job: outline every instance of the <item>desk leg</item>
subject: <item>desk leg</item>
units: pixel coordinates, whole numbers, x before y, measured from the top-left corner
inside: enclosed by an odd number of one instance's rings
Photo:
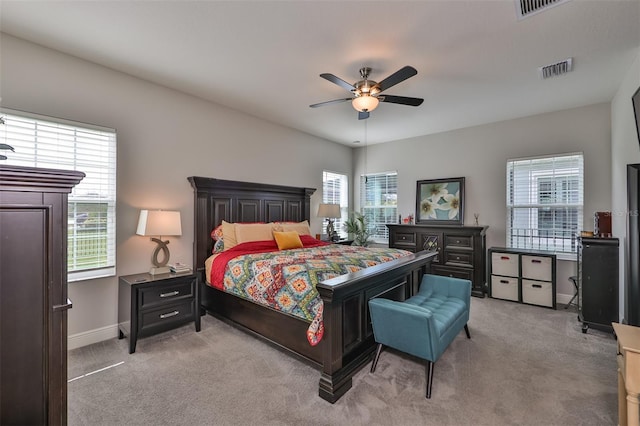
[[[618,369],[618,426],[627,426],[627,415],[626,390],[624,380],[624,378],[620,369]]]
[[[638,394],[632,394],[628,393],[626,398],[627,408],[627,426],[636,426],[640,425],[640,400]]]

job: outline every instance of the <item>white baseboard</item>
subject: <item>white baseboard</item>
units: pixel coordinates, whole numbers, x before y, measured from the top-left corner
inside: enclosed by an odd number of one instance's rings
[[[118,324],[107,326],[100,328],[87,331],[68,336],[68,350],[74,349],[107,340],[111,339],[118,336]]]
[[[571,295],[556,293],[556,301],[557,305],[566,305],[570,301],[573,296],[574,295]],[[575,303],[578,301],[574,298],[573,303]]]

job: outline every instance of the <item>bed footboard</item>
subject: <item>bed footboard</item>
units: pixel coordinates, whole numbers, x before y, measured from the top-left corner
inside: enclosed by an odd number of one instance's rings
[[[375,345],[368,307],[368,300],[379,297],[402,301],[416,293],[423,274],[428,273],[432,259],[437,254],[424,251],[409,256],[319,283],[317,289],[324,302],[324,318],[325,335],[322,341],[322,372],[319,384],[319,396],[332,403],[338,400],[345,392],[351,388],[353,375],[369,361]]]

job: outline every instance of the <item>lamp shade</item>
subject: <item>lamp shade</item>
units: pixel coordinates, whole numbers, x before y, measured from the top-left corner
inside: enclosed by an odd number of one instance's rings
[[[341,218],[340,204],[320,204],[319,207],[317,216],[327,218]]]
[[[369,95],[362,95],[357,97],[352,100],[352,105],[354,109],[360,112],[370,112],[377,108],[379,101],[377,98]]]
[[[181,236],[181,220],[179,211],[145,210],[141,210],[136,234],[144,236]]]

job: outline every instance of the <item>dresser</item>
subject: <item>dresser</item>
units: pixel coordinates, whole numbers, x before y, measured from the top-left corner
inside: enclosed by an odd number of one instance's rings
[[[577,266],[578,288],[578,315],[582,324],[582,332],[586,333],[589,327],[609,332],[613,331],[611,323],[619,321],[618,293],[619,281],[619,240],[615,238],[579,237],[578,241]]]
[[[67,310],[72,306],[67,297],[67,195],[85,175],[79,172],[0,165],[0,402],[0,424],[40,424],[63,425],[67,424]]]
[[[490,297],[495,298],[556,309],[556,253],[543,251],[497,247],[493,247],[488,250]]]
[[[429,225],[416,224],[412,225],[398,224],[387,224],[389,231],[389,247],[403,249],[415,252],[423,250],[438,252],[431,266],[431,273],[470,280],[472,284],[472,296],[483,297],[486,290],[485,282],[486,260],[486,232],[489,227],[483,226]]]

